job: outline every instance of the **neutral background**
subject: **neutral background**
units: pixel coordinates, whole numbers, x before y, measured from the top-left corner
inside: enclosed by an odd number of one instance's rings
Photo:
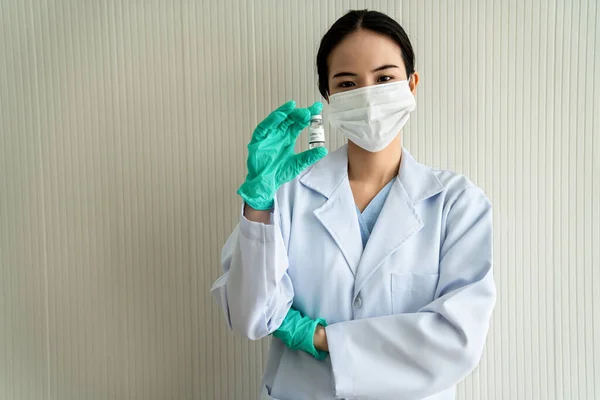
[[[306,106],[317,98],[314,60],[319,39],[333,21],[350,8],[375,8],[395,16],[410,34],[417,54],[417,67],[421,74],[417,108],[405,133],[405,145],[421,162],[465,173],[486,191],[495,207],[495,273],[499,296],[483,360],[477,370],[459,387],[459,399],[600,399],[600,41],[600,7],[597,1],[329,1],[156,1],[0,0],[0,399],[253,399],[257,393],[268,341],[252,343],[229,333],[208,288],[220,273],[220,248],[238,219],[239,200],[235,193],[245,174],[245,146],[256,123],[287,98]],[[328,137],[330,149],[344,143],[340,137]]]

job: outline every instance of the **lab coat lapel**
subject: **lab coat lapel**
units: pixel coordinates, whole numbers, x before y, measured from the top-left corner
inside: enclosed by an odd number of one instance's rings
[[[360,230],[354,201],[350,187],[347,179],[344,179],[336,190],[325,204],[314,212],[315,215],[332,237],[345,258],[351,272],[355,275],[360,261],[362,250],[362,242],[360,234]]]
[[[423,227],[423,222],[417,211],[415,204],[442,191],[443,186],[430,168],[416,162],[408,152],[404,149],[399,173],[393,184],[365,248],[356,273],[355,294],[361,291],[366,283],[381,266],[385,260]]]
[[[355,293],[360,292],[368,280],[380,267],[384,260],[400,247],[407,240],[422,228],[423,223],[416,211],[412,202],[397,178],[392,186],[365,248],[356,274]]]
[[[327,197],[327,202],[313,212],[315,216],[329,233],[342,253],[352,274],[355,275],[359,264],[362,252],[362,243],[354,199],[347,177],[347,147],[345,145],[319,162],[300,179],[301,183]]]

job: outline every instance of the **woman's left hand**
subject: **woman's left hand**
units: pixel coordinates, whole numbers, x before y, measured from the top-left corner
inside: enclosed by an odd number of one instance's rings
[[[321,318],[313,319],[307,316],[303,316],[300,312],[292,307],[288,312],[281,325],[272,335],[279,339],[289,348],[295,350],[301,350],[310,354],[318,360],[322,360],[327,357],[328,351],[323,349],[328,348],[324,328],[327,324],[325,320]],[[316,337],[318,341],[318,347],[315,341]]]

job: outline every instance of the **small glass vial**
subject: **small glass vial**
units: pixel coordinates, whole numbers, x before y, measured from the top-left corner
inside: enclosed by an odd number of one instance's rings
[[[320,147],[325,147],[325,135],[323,126],[322,121],[322,115],[313,115],[310,120],[310,124],[308,128],[309,136],[309,149]]]

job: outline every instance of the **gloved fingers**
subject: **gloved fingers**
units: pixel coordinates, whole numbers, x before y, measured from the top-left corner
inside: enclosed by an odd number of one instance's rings
[[[306,109],[309,113],[308,118],[300,121],[291,126],[289,130],[288,129],[289,142],[295,143],[296,139],[304,129],[307,128],[310,123],[310,116],[317,115],[321,114],[323,106],[321,102],[316,102]]]
[[[318,161],[322,158],[327,155],[327,149],[324,147],[316,147],[318,148],[311,149],[295,155],[288,161],[284,164],[279,172],[279,177],[282,182],[289,182],[304,170]]]
[[[310,110],[311,116],[317,115],[319,115],[322,113],[323,105],[321,102],[314,102],[312,106],[308,107],[309,112]]]
[[[292,162],[296,163],[298,169],[297,174],[298,174],[318,161],[327,155],[327,149],[324,147],[316,147],[318,148],[311,149],[295,155]]]
[[[310,111],[305,108],[297,108],[289,114],[289,117],[285,121],[280,124],[280,131],[281,137],[277,138],[283,141],[284,146],[286,146],[295,144],[295,141],[300,132],[308,126],[310,122]]]
[[[277,128],[282,122],[286,120],[293,111],[296,110],[296,103],[293,101],[288,101],[282,105],[270,114],[260,123],[259,123],[254,132],[251,143],[262,140],[269,135],[272,130]]]

